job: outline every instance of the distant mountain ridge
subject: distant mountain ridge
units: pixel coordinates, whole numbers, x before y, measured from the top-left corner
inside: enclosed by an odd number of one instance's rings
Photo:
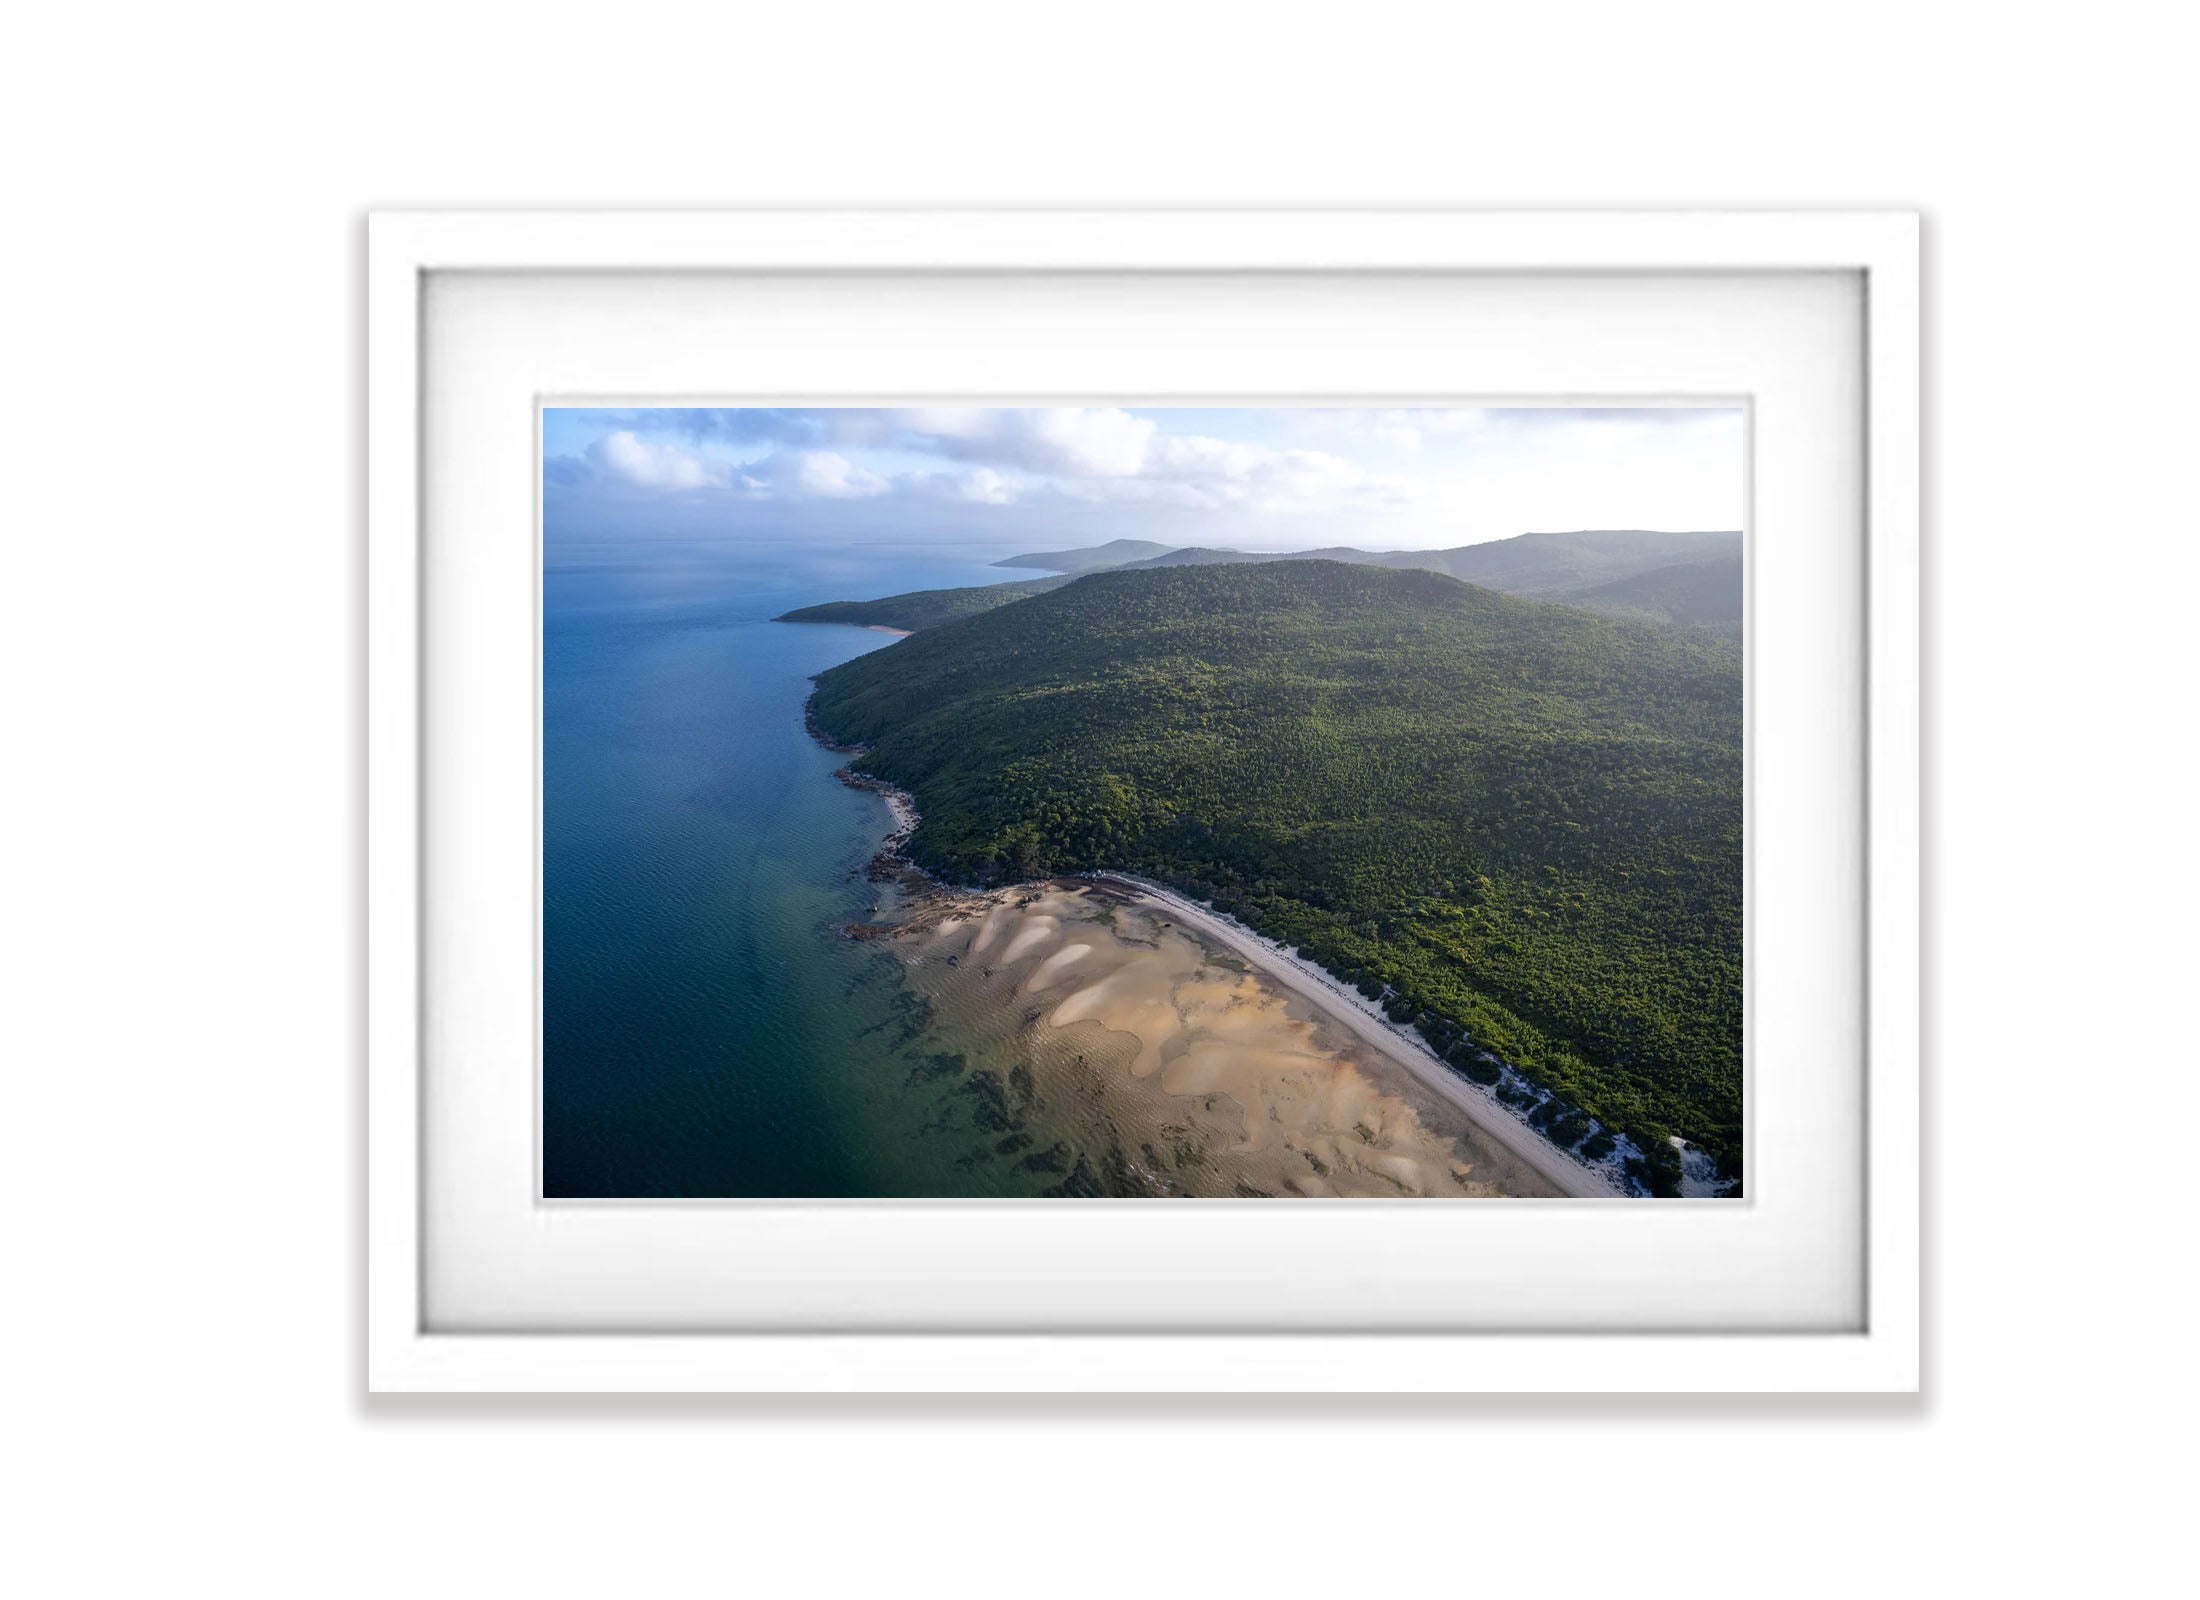
[[[1679,532],[1644,530],[1586,530],[1561,533],[1529,533],[1506,539],[1437,550],[1365,551],[1350,546],[1275,553],[1199,547],[1178,548],[1157,556],[1121,563],[1132,568],[1255,562],[1283,559],[1321,559],[1399,569],[1429,570],[1511,593],[1551,598],[1666,566],[1742,557],[1742,536],[1739,531]],[[1098,550],[1062,553],[1069,556],[1098,557]],[[1097,570],[1092,564],[1075,570]]]
[[[1565,604],[1608,614],[1649,617],[1703,627],[1739,636],[1743,623],[1743,574],[1740,554],[1703,561],[1662,566],[1553,597]]]
[[[1619,616],[1669,621],[1739,636],[1743,613],[1743,540],[1740,531],[1587,530],[1526,534],[1508,539],[1431,551],[1366,551],[1350,546],[1291,552],[1256,552],[1197,546],[1171,548],[1143,540],[1121,539],[1094,547],[1019,555],[994,565],[1043,568],[1064,575],[960,590],[922,591],[872,600],[836,602],[789,612],[780,620],[859,623],[917,631],[1041,593],[1090,573],[1314,560],[1401,570],[1426,570],[1502,592]]]
[[[1019,555],[991,563],[999,567],[1032,569],[1068,573],[1075,573],[1127,565],[1168,553],[1172,547],[1152,541],[1123,538],[1096,547]]]

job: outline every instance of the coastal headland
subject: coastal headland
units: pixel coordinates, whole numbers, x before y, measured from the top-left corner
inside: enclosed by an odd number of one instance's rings
[[[1404,1074],[1533,1151],[1553,1181],[1581,1191],[1652,1197],[1739,1194],[1743,1175],[1740,659],[1728,639],[1702,627],[1620,619],[1477,587],[1441,573],[1300,559],[1097,572],[1006,603],[935,619],[865,614],[915,635],[818,674],[815,723],[866,747],[854,768],[910,792],[925,815],[906,846],[911,860],[950,883],[991,887],[1123,871],[1212,915],[1208,936],[1235,939],[1236,958],[1289,976],[1304,1001],[1340,1010]]]
[[[904,851],[920,820],[911,794],[847,765],[835,777],[885,802],[893,825],[865,869],[881,894],[870,919],[836,925],[842,938],[892,943],[936,1018],[979,1054],[1010,1059],[998,1107],[1001,1155],[1051,1161],[1064,1195],[1142,1195],[1616,1198],[1627,1193],[1615,1167],[1578,1161],[1456,1074],[1335,979],[1238,924],[1160,886],[1111,872],[976,890],[946,885],[913,864]],[[836,752],[861,757],[863,746],[831,741],[805,707],[810,733]],[[1064,1134],[1036,1151],[1027,1123]]]

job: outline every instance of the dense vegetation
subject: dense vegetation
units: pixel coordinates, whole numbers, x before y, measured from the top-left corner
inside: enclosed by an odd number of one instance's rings
[[[1740,532],[1673,532],[1646,530],[1604,530],[1526,535],[1432,552],[1398,552],[1369,558],[1378,564],[1440,571],[1461,580],[1533,598],[1567,601],[1592,587],[1672,565],[1733,558],[1733,590],[1739,607],[1742,540]]]
[[[1741,1150],[1742,690],[1739,655],[1718,636],[1519,600],[1424,571],[1295,561],[1109,571],[930,630],[822,674],[813,706],[821,728],[873,748],[859,765],[914,792],[923,820],[909,848],[920,863],[955,881],[991,882],[1103,867],[1142,873],[1201,897],[1358,984],[1472,1075],[1495,1074],[1474,1049],[1494,1051],[1555,1097],[1537,1115],[1564,1144],[1619,1129],[1651,1155],[1638,1177],[1669,1192],[1678,1172],[1666,1133],[1685,1135],[1738,1173]]]
[[[1284,559],[1328,559],[1354,564],[1427,569],[1512,592],[1564,591],[1676,563],[1740,555],[1742,536],[1736,531],[1580,530],[1529,534],[1438,550],[1368,551],[1349,546],[1283,553],[1196,546],[1172,548],[1141,540],[1119,539],[1104,545],[1014,557],[997,565],[1080,573],[1111,568],[1253,563]]]
[[[1660,567],[1565,594],[1564,603],[1616,615],[1635,615],[1705,627],[1739,637],[1743,624],[1743,560],[1738,554],[1713,560]]]
[[[823,622],[886,627],[916,632],[1061,587],[1073,580],[1064,575],[983,586],[916,591],[869,601],[831,602],[793,610],[774,620],[794,622]]]

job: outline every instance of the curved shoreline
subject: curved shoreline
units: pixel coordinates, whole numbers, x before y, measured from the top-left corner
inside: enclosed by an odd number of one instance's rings
[[[1258,970],[1263,977],[1300,998],[1462,1112],[1476,1127],[1571,1198],[1625,1199],[1616,1181],[1562,1150],[1460,1078],[1435,1057],[1388,1026],[1366,1015],[1327,974],[1314,975],[1247,929],[1171,891],[1119,873],[1097,872],[1089,877],[1166,908]]]
[[[965,1087],[1003,1120],[1004,1144],[982,1141],[972,1156],[1001,1176],[996,1157],[1039,1161],[1062,1181],[1038,1191],[1042,1197],[1358,1198],[1561,1198],[1565,1192],[1420,1081],[1242,959],[1168,904],[1088,877],[1055,877],[934,899],[895,937],[910,980],[940,1030],[935,1047],[965,1069]]]

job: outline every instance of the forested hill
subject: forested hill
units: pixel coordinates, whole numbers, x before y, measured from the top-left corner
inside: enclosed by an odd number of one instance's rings
[[[1370,552],[1351,547],[1334,547],[1288,555],[1191,546],[1126,564],[1134,568],[1266,562],[1282,559],[1320,559],[1401,569],[1425,569],[1510,593],[1596,608],[1604,603],[1591,598],[1604,588],[1656,572],[1691,570],[1693,606],[1740,616],[1742,599],[1742,535],[1738,532],[1678,532],[1654,530],[1589,530],[1559,533],[1535,533],[1446,549]],[[1630,610],[1659,611],[1654,605],[1632,604]],[[1062,552],[1063,557],[1094,555],[1098,552]]]
[[[1620,615],[1645,616],[1704,626],[1738,637],[1744,608],[1741,534],[1611,530],[1529,535],[1442,550],[1371,552],[1345,546],[1283,555],[1198,546],[1173,549],[1129,538],[1085,549],[1029,554],[998,564],[1044,567],[1072,575],[1088,571],[1266,563],[1316,559],[1400,569],[1427,569],[1498,590]],[[914,631],[1056,587],[1067,579],[1055,578],[834,603],[790,613],[782,620],[877,623]]]
[[[1737,531],[1583,530],[1529,534],[1436,550],[1369,551],[1347,546],[1281,553],[1198,546],[1174,548],[1124,538],[1099,546],[1019,556],[1003,563],[1069,573],[1117,568],[1266,562],[1282,559],[1321,559],[1398,568],[1423,568],[1505,591],[1546,598],[1670,565],[1741,557],[1742,535]]]
[[[1742,539],[1740,532],[1678,532],[1654,530],[1594,530],[1563,533],[1536,533],[1433,552],[1396,552],[1374,558],[1380,565],[1423,566],[1469,582],[1535,598],[1565,599],[1593,586],[1672,566],[1728,559],[1734,562],[1734,592],[1739,598]]]
[[[1710,628],[1738,637],[1743,627],[1743,564],[1739,554],[1718,559],[1665,566],[1566,593],[1562,603],[1618,615],[1634,615]]]
[[[885,627],[916,632],[1062,587],[1073,579],[1066,575],[990,585],[909,592],[874,600],[831,602],[792,610],[774,621],[835,623]]]
[[[1388,1001],[1473,1076],[1486,1068],[1460,1046],[1467,1035],[1555,1093],[1555,1137],[1579,1143],[1594,1116],[1652,1154],[1642,1181],[1669,1191],[1676,1168],[1667,1132],[1701,1143],[1736,1173],[1741,1155],[1742,685],[1738,654],[1711,635],[1520,600],[1424,571],[1294,561],[1110,571],[930,630],[822,674],[813,707],[827,733],[873,747],[859,765],[914,792],[923,818],[910,848],[921,863],[956,881],[989,882],[1107,866],[1148,875],[1206,898]]]
[[[1020,554],[992,564],[999,567],[1070,573],[1078,573],[1127,564],[1166,553],[1171,547],[1153,541],[1128,538],[1120,538],[1099,546],[1067,550]]]

